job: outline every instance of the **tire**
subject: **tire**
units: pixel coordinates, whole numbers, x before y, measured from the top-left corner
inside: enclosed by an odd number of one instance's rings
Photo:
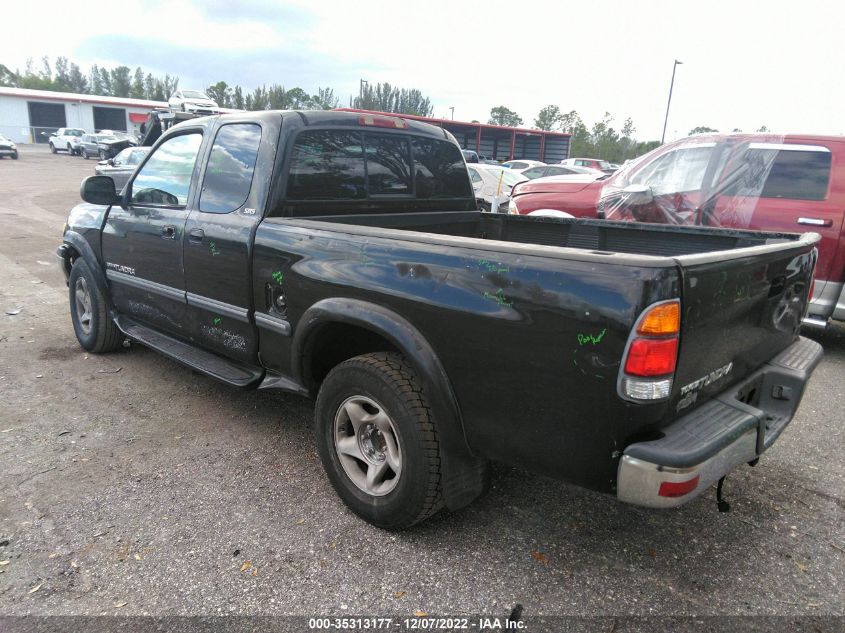
[[[78,258],[71,269],[68,283],[71,318],[76,336],[81,346],[86,350],[93,353],[109,352],[121,347],[124,337],[110,316],[105,298],[100,293],[93,274],[84,260]]]
[[[321,386],[316,402],[315,429],[318,452],[331,484],[348,508],[369,523],[392,531],[407,528],[432,516],[442,507],[439,442],[430,410],[417,378],[405,359],[397,353],[378,352],[355,357],[336,366],[328,375]],[[366,474],[384,473],[371,479]]]
[[[81,156],[86,160],[90,159],[86,149],[85,147],[81,148]]]
[[[56,154],[58,152],[52,142],[50,144],[49,142],[49,147],[52,154]]]
[[[98,154],[100,160],[104,160],[107,158],[106,154],[103,150],[99,150]]]
[[[73,153],[72,148],[70,143],[68,143],[67,146],[67,151],[68,155],[72,155]]]
[[[18,158],[18,154],[17,152],[11,155],[13,160],[17,160]]]

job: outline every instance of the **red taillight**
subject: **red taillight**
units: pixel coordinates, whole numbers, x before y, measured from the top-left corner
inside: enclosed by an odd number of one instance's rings
[[[358,116],[358,121],[359,125],[379,127],[395,129],[408,129],[408,125],[406,121],[398,118],[384,116],[366,115]]]
[[[633,340],[629,348],[624,370],[627,375],[648,377],[668,375],[674,373],[676,365],[678,345],[677,336],[669,339],[658,339],[638,338]]]
[[[816,279],[812,278],[808,298],[810,300],[812,300],[814,293],[815,280]]]
[[[696,475],[695,477],[689,480],[681,482],[662,482],[659,489],[658,495],[662,497],[674,498],[683,496],[690,493],[696,489],[700,480],[700,475]]]

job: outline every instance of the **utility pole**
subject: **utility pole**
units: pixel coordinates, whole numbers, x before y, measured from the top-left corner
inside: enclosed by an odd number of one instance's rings
[[[661,140],[661,145],[664,143],[669,114],[669,110],[671,103],[673,89],[676,69],[677,65],[683,64],[684,63],[676,59],[674,62],[669,94],[664,122],[664,126],[662,135]]]
[[[450,107],[451,113],[451,119],[454,120],[454,113],[455,107],[453,106]]]
[[[359,83],[359,108],[363,103],[363,95],[364,85],[367,84],[368,86],[368,81],[360,78]]]

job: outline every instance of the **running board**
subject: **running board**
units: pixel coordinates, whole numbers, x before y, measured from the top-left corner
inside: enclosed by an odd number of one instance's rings
[[[264,374],[263,370],[243,366],[232,362],[217,355],[188,344],[120,315],[114,320],[121,331],[129,338],[151,348],[164,355],[206,375],[236,387],[246,387],[252,385],[262,379]]]

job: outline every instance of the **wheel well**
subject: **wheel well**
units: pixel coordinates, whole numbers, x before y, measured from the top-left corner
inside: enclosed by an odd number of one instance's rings
[[[76,261],[80,257],[80,253],[72,246],[66,244],[67,252],[67,257],[63,258],[62,265],[64,269],[67,276],[69,276],[72,267]]]
[[[346,360],[363,354],[381,351],[401,352],[390,340],[380,334],[360,326],[342,323],[328,323],[320,326],[311,336],[305,352],[303,364],[303,378],[307,387],[315,392],[331,369]]]

